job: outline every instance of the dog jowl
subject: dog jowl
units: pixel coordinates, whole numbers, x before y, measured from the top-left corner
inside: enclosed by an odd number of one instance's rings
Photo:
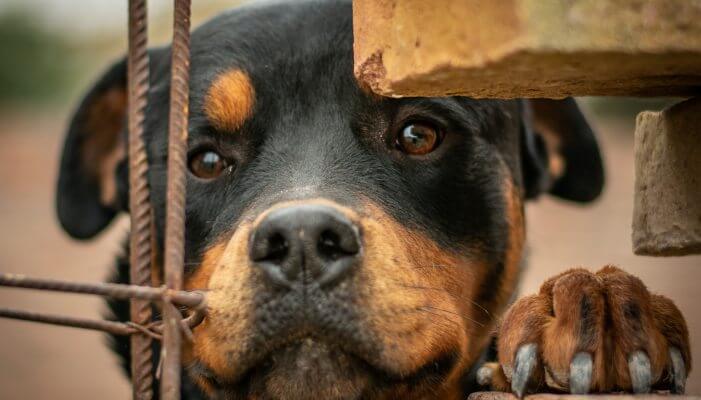
[[[574,101],[478,100],[457,97],[388,99],[371,94],[354,80],[352,60],[352,11],[350,1],[290,1],[245,6],[217,17],[192,33],[192,48],[186,222],[186,287],[207,292],[209,314],[183,349],[188,398],[270,399],[275,398],[459,398],[471,389],[470,378],[491,341],[491,332],[513,295],[524,255],[524,201],[546,192],[574,202],[588,202],[599,196],[603,183],[602,165],[595,139]],[[64,150],[57,199],[60,221],[68,233],[79,238],[93,238],[119,213],[127,210],[125,61],[112,65],[88,93],[72,118]],[[151,50],[151,86],[145,125],[158,255],[163,253],[170,48]],[[515,354],[523,342],[505,339],[503,348]],[[156,261],[153,276],[157,284],[162,273]],[[677,344],[686,357],[689,348]],[[128,266],[120,265],[123,280]]]

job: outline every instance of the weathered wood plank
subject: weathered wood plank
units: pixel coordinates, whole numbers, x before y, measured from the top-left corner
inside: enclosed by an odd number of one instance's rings
[[[493,1],[471,0],[354,0],[355,75],[377,93],[389,96],[419,96],[464,95],[481,98],[547,97],[554,98],[572,95],[690,95],[701,91],[701,0],[571,0],[507,0]]]
[[[671,256],[701,253],[701,97],[679,103],[660,112],[644,112],[638,115],[636,123],[635,146],[635,198],[633,222],[633,246],[635,254],[648,255]]]

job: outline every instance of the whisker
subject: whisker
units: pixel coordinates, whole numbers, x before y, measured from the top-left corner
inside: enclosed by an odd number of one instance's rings
[[[445,315],[427,310],[422,307],[417,309],[417,311],[423,312],[429,314],[439,317],[440,317],[445,321],[449,322],[451,324],[450,329],[459,328],[460,324],[456,321],[453,320],[449,318]],[[433,321],[436,323],[441,324],[441,323],[437,321]],[[449,326],[443,325],[444,327],[448,327]]]
[[[484,312],[487,316],[491,318],[491,315],[487,309],[475,301],[471,299],[470,298],[470,302]]]
[[[426,290],[433,290],[438,291],[447,292],[447,290],[443,288],[439,288],[429,287],[414,285],[408,285],[400,283],[396,284],[400,287],[411,289]]]
[[[458,316],[458,317],[465,318],[470,321],[480,326],[480,327],[484,327],[485,325],[484,324],[469,317],[465,315],[462,315],[458,313],[447,310],[446,310],[432,306],[427,305],[423,307],[425,307],[429,308],[446,313]]]
[[[431,265],[415,266],[410,268],[413,269],[418,269],[437,268],[446,268],[457,267],[453,265],[452,265],[432,264]]]
[[[422,286],[414,285],[410,285],[399,283],[397,283],[398,286],[409,289],[426,290],[431,290],[444,292],[448,292],[448,290],[444,288],[438,288]],[[486,314],[487,316],[491,318],[490,312],[484,307],[472,299],[467,299],[480,310]]]

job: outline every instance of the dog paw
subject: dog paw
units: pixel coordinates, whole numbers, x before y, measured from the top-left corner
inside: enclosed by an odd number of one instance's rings
[[[481,371],[483,381],[489,380],[520,397],[529,392],[554,390],[580,394],[595,392],[624,391],[645,394],[653,389],[668,390],[674,393],[683,393],[686,380],[691,364],[688,332],[683,316],[673,302],[665,297],[649,293],[642,281],[618,268],[608,266],[595,273],[582,269],[573,269],[552,278],[543,284],[538,294],[522,298],[507,311],[498,332],[498,364],[486,365]]]

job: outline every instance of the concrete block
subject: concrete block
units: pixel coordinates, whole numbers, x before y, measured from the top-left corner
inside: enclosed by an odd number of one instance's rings
[[[643,255],[672,256],[701,253],[701,96],[677,104],[660,112],[644,112],[638,115],[636,123],[635,142],[635,199],[633,221],[633,248],[635,253]]]
[[[479,98],[549,97],[558,98],[573,95],[692,95],[701,89],[701,0],[498,0],[354,0],[355,73],[358,78],[378,94],[397,97],[416,96],[464,95]]]

